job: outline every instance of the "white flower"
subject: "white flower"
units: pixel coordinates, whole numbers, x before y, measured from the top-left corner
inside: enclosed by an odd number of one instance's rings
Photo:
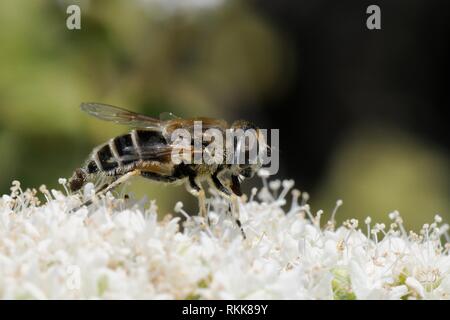
[[[240,216],[246,240],[230,214],[228,202],[216,195],[210,199],[209,224],[201,218],[187,213],[178,201],[174,211],[181,217],[167,217],[158,222],[155,202],[146,210],[142,201],[116,199],[111,195],[95,200],[91,206],[71,211],[93,195],[94,186],[90,183],[78,195],[40,188],[47,201],[41,205],[34,190],[21,190],[19,181],[14,183],[10,194],[0,197],[0,298],[7,299],[96,299],[128,299],[133,298],[156,299],[436,299],[450,299],[450,269],[449,244],[443,244],[448,228],[437,215],[432,223],[424,225],[421,235],[406,232],[400,214],[396,211],[388,215],[394,222],[389,226],[382,224],[373,224],[369,217],[361,227],[356,219],[347,220],[342,226],[336,226],[335,215],[343,201],[337,201],[335,209],[328,215],[321,211],[313,211],[307,203],[309,195],[294,189],[288,211],[283,210],[289,193],[293,186],[293,181],[269,182],[266,174],[261,172],[264,186],[259,193],[254,189],[248,202],[242,200],[240,204]],[[320,220],[329,217],[329,222]]]

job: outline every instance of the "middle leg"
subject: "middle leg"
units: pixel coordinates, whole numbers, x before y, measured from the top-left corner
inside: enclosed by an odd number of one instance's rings
[[[195,175],[190,175],[188,178],[187,184],[187,188],[190,193],[198,198],[199,210],[200,216],[204,218],[208,217],[207,216],[206,203],[206,197],[205,193],[203,189],[198,182]]]

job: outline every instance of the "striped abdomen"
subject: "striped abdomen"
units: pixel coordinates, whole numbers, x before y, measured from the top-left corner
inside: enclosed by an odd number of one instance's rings
[[[162,148],[167,148],[167,144],[166,140],[160,131],[138,130],[134,130],[129,133],[112,139],[107,143],[96,148],[93,152],[86,166],[87,173],[92,174],[103,172],[107,174],[113,175],[127,171],[140,161],[146,161],[150,160],[159,161],[163,160],[152,154],[150,150],[158,150]]]

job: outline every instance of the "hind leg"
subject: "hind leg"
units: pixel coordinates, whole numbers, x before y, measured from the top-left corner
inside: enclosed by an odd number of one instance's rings
[[[98,196],[104,195],[108,192],[112,190],[128,180],[128,179],[132,177],[140,174],[140,170],[134,170],[125,174],[111,183],[103,185],[102,187],[97,190],[93,198],[100,197]],[[79,209],[84,206],[88,206],[93,203],[93,199],[89,199],[76,208],[71,210],[71,212],[77,211]]]
[[[110,191],[114,189],[120,185],[125,182],[130,178],[141,174],[141,171],[136,169],[136,170],[131,171],[123,175],[119,178],[114,181],[106,187],[101,190],[97,195],[100,195],[105,194]]]

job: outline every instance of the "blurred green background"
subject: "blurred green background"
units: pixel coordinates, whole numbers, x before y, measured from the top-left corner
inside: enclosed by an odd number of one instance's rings
[[[74,169],[80,166],[94,146],[128,130],[124,127],[91,118],[79,110],[82,101],[94,101],[116,105],[155,116],[164,111],[170,111],[182,117],[204,116],[225,118],[229,121],[245,116],[267,128],[280,128],[281,139],[287,139],[292,147],[282,147],[280,178],[296,178],[298,189],[310,191],[313,207],[331,210],[337,198],[344,198],[344,206],[339,214],[340,219],[370,216],[386,221],[386,213],[399,209],[408,226],[417,228],[439,213],[449,220],[449,177],[448,154],[445,149],[393,125],[357,121],[340,135],[340,139],[326,156],[326,165],[313,169],[321,173],[303,181],[301,172],[307,172],[311,169],[301,163],[302,145],[314,145],[316,133],[312,130],[308,137],[297,134],[279,119],[271,116],[278,110],[267,108],[269,100],[295,91],[295,83],[309,80],[297,55],[303,55],[301,44],[294,43],[271,17],[257,9],[255,2],[210,0],[198,1],[45,1],[7,0],[0,3],[0,116],[0,193],[7,193],[12,180],[17,179],[26,187],[36,187],[42,184],[56,188],[58,177],[69,177]],[[169,213],[178,200],[187,201],[190,212],[195,213],[195,201],[180,187],[165,187],[139,178],[127,189],[138,196],[146,195],[151,199],[157,199],[161,214]],[[66,9],[68,4],[79,4],[82,12],[82,29],[70,31],[66,27]],[[260,184],[257,178],[247,184],[247,188]],[[308,105],[290,105],[291,109],[308,108]],[[294,119],[301,125],[306,119]],[[309,37],[321,37],[318,32]]]

